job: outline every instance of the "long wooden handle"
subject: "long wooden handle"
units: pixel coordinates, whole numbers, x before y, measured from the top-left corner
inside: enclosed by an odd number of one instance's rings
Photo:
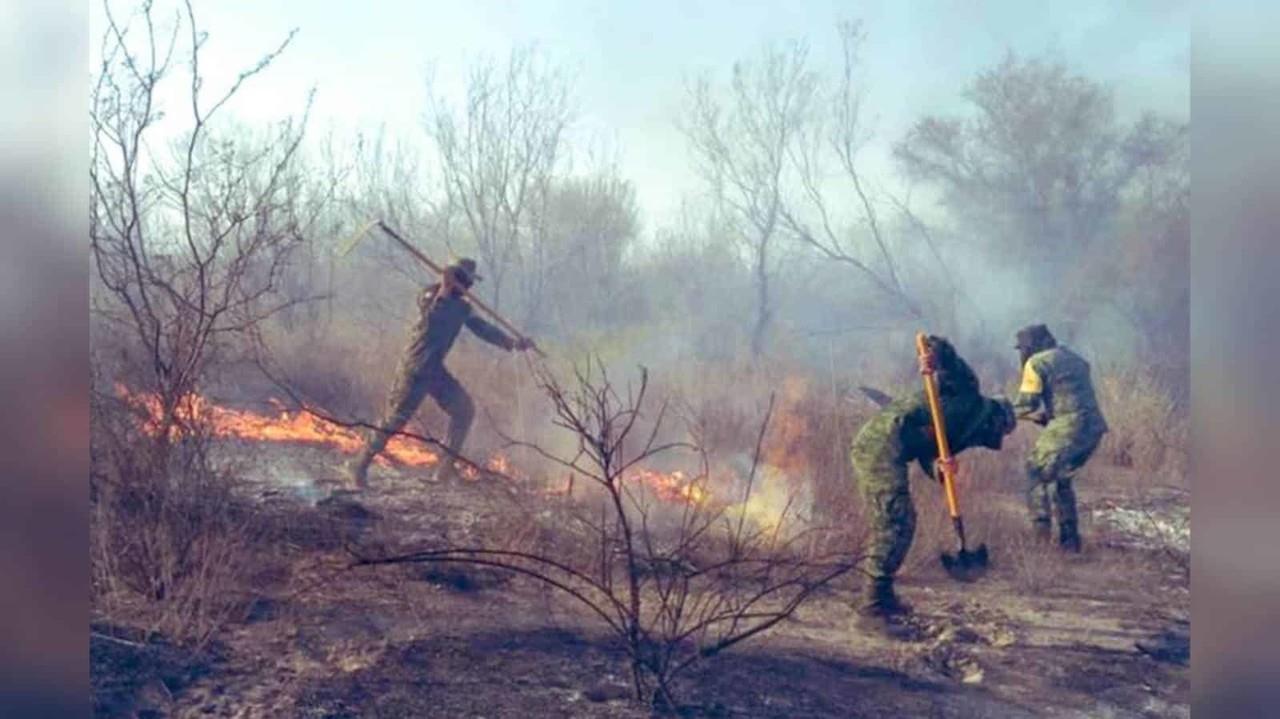
[[[943,476],[943,483],[950,516],[953,520],[959,517],[958,501],[955,490],[954,463],[950,450],[945,429],[945,424],[931,358],[925,333],[921,332],[916,335],[917,354],[921,361],[925,389],[939,454],[938,467]]]
[[[513,326],[494,310],[488,306],[466,288],[460,286],[458,287],[473,305],[480,309],[509,332],[529,344],[532,349],[542,358],[547,356],[521,332]],[[377,224],[379,228],[432,270],[443,276],[444,270],[412,244],[393,230],[381,220],[377,220]]]

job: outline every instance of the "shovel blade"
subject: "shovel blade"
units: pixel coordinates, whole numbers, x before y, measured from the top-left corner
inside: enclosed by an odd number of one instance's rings
[[[954,554],[942,553],[941,558],[942,565],[949,576],[958,581],[967,582],[976,580],[986,573],[989,563],[989,558],[987,546],[983,544],[976,549],[971,551],[963,549]]]

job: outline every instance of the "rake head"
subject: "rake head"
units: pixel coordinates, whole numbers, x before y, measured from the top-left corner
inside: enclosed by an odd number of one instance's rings
[[[375,219],[365,224],[348,240],[338,253],[340,257],[344,257],[348,256],[375,225],[379,224],[379,220]]]

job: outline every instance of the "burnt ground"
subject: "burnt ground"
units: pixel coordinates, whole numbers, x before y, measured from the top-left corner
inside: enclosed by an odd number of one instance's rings
[[[622,652],[583,610],[530,581],[488,570],[415,565],[353,568],[344,544],[367,548],[467,540],[512,505],[512,496],[499,480],[450,485],[426,484],[418,473],[383,470],[374,474],[375,489],[360,502],[313,507],[315,492],[271,491],[265,505],[288,513],[292,523],[280,538],[282,563],[256,579],[257,599],[242,618],[199,655],[118,626],[94,625],[90,642],[96,716],[255,717],[647,717],[651,711],[630,699]],[[700,665],[682,686],[683,715],[706,717],[1154,717],[1189,716],[1189,580],[1168,547],[1151,547],[1111,518],[1121,500],[1082,482],[1082,515],[1100,517],[1085,524],[1087,551],[1073,558],[1023,543],[1017,536],[991,537],[993,564],[990,574],[973,584],[955,584],[934,567],[938,539],[918,536],[900,592],[915,608],[920,641],[896,642],[862,634],[851,626],[850,585],[840,585],[803,607],[794,620]],[[323,477],[318,460],[295,459],[294,471]],[[994,511],[1022,517],[1016,496]]]

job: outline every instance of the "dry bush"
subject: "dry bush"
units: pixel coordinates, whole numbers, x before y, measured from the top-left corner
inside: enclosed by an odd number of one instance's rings
[[[457,563],[502,569],[529,577],[576,600],[611,631],[628,654],[635,698],[666,710],[676,708],[675,681],[690,667],[785,621],[810,597],[854,570],[856,559],[842,543],[835,558],[821,553],[830,538],[790,530],[786,515],[765,527],[707,497],[708,462],[706,453],[687,441],[664,441],[663,425],[672,403],[646,401],[649,388],[644,370],[637,386],[615,387],[600,364],[587,368],[575,368],[573,383],[565,386],[545,368],[539,370],[539,384],[554,408],[551,422],[572,437],[571,450],[561,455],[531,442],[516,442],[576,477],[583,488],[557,517],[557,530],[573,539],[571,549],[561,550],[555,541],[508,542],[487,546],[444,546],[406,554],[367,558],[363,564]],[[657,501],[661,493],[638,479],[664,454],[683,453],[699,467],[682,486],[684,499],[674,506]],[[756,433],[743,507],[749,504],[774,403],[771,399]]]
[[[257,568],[256,550],[263,528],[244,501],[233,495],[230,476],[209,460],[207,439],[198,422],[187,423],[182,435],[169,438],[151,435],[142,429],[149,416],[115,397],[96,396],[93,403],[90,545],[93,608],[96,615],[122,624],[139,626],[202,649],[226,623],[247,607],[244,578]]]
[[[293,35],[227,82],[211,82],[201,71],[206,38],[189,3],[179,8],[171,26],[149,2],[118,23],[109,3],[103,6],[106,31],[90,94],[89,244],[92,260],[90,299],[96,342],[108,338],[95,360],[112,351],[110,363],[97,362],[91,420],[91,527],[92,595],[96,611],[120,620],[135,620],[178,639],[203,646],[242,603],[238,591],[259,532],[253,513],[232,494],[231,471],[210,460],[207,423],[196,400],[213,374],[243,352],[265,320],[311,299],[287,293],[287,269],[331,196],[333,182],[316,178],[300,160],[306,116],[279,122],[263,133],[245,133],[242,126],[222,122],[229,102],[287,48]],[[144,402],[130,404],[115,395],[116,381]],[[174,100],[167,112],[159,98]]]
[[[848,451],[853,435],[875,409],[849,381],[832,377],[821,377],[794,362],[776,360],[772,363],[692,363],[673,370],[678,375],[667,379],[672,391],[689,399],[690,411],[703,431],[700,443],[712,457],[749,456],[754,444],[760,410],[770,395],[776,394],[777,406],[762,448],[762,463],[780,470],[801,494],[811,497],[815,521],[828,524],[857,525],[858,509]]]
[[[1062,553],[1054,543],[1040,543],[1029,531],[1023,531],[1000,545],[1001,564],[1009,568],[1014,585],[1024,594],[1037,595],[1060,587],[1063,581],[1063,570]]]
[[[1099,448],[1097,456],[1113,466],[1134,469],[1145,475],[1161,475],[1163,484],[1180,485],[1187,477],[1187,452],[1189,445],[1189,418],[1153,375],[1140,369],[1127,369],[1101,373],[1098,379],[1099,401],[1110,428]]]

